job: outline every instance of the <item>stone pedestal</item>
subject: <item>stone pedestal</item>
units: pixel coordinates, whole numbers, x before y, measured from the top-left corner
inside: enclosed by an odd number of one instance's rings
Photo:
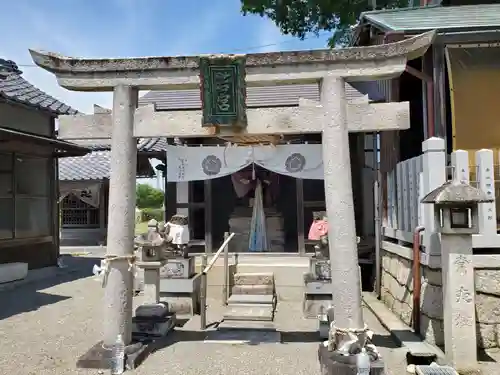
[[[310,258],[310,263],[309,270],[310,268],[310,273],[314,279],[319,281],[326,280],[331,280],[331,267],[330,260],[325,258],[319,258],[314,256]]]
[[[357,375],[356,360],[356,356],[343,356],[334,352],[329,352],[327,348],[322,344],[320,344],[318,350],[318,357],[321,369],[321,375]],[[370,375],[381,375],[385,374],[383,361],[380,359],[371,363]]]
[[[192,277],[195,273],[195,258],[192,256],[187,258],[173,258],[167,259],[166,263],[162,267],[160,271],[160,279],[169,279],[173,278],[178,279],[188,279]]]
[[[136,314],[132,321],[133,325],[133,336],[136,341],[146,341],[165,337],[175,325],[176,321],[176,314],[169,311],[168,304],[164,303],[158,303],[154,304],[146,304],[139,306],[136,310]]]
[[[160,271],[160,292],[163,300],[169,303],[169,311],[174,312],[178,315],[184,315],[191,316],[199,313],[200,309],[200,298],[199,294],[200,288],[200,275],[195,273],[195,257],[183,258],[170,258]]]
[[[157,261],[155,262],[137,262],[137,266],[143,270],[144,278],[144,292],[145,298],[148,303],[152,303],[156,304],[160,302],[160,269],[164,264],[164,262]]]
[[[308,319],[317,319],[320,314],[328,310],[328,308],[332,306],[332,284],[331,280],[317,280],[312,273],[307,273],[304,276],[305,291],[304,289],[303,311],[304,317]]]
[[[472,248],[472,235],[455,235],[441,234],[442,258],[442,267],[444,298],[444,325],[446,358],[452,366],[458,370],[463,369],[469,369],[477,366],[476,333],[474,275]]]

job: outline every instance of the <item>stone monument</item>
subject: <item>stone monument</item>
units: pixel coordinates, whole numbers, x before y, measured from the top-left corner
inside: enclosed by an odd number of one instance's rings
[[[481,190],[473,187],[466,183],[455,180],[445,184],[431,192],[422,199],[422,203],[434,204],[434,219],[436,231],[441,234],[443,293],[444,303],[444,311],[445,355],[449,363],[461,373],[466,371],[477,370],[475,296],[472,235],[479,233],[479,225],[478,208],[480,203],[493,202],[493,199]]]

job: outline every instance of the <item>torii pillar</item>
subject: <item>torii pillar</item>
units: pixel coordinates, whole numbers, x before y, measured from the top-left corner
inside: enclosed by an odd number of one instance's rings
[[[323,130],[322,137],[326,212],[328,219],[328,235],[333,297],[332,302],[335,318],[335,325],[342,328],[355,330],[360,332],[364,331],[364,325],[360,283],[357,238],[351,174],[351,168],[347,119],[347,105],[345,97],[345,81],[343,77],[335,76],[327,76],[322,79],[320,95],[323,111],[322,126]]]
[[[403,130],[409,128],[409,103],[368,104],[368,100],[347,104],[345,98],[345,80],[362,80],[389,79],[400,75],[405,69],[407,60],[422,56],[433,41],[435,33],[431,32],[398,42],[377,46],[327,50],[284,52],[245,55],[246,85],[274,85],[280,82],[292,83],[319,82],[321,86],[321,103],[301,100],[298,108],[269,108],[247,109],[243,116],[248,119],[246,127],[238,130],[220,127],[216,129],[202,127],[202,111],[155,112],[153,107],[138,108],[132,118],[136,89],[191,89],[200,87],[200,57],[155,57],[120,59],[79,59],[38,51],[30,51],[36,64],[56,75],[60,85],[68,89],[80,91],[113,91],[115,96],[112,116],[105,113],[90,115],[62,116],[59,121],[60,137],[67,140],[112,139],[112,163],[108,239],[108,255],[129,256],[133,250],[134,195],[130,196],[136,181],[132,171],[135,162],[126,159],[134,158],[134,137],[231,137],[318,133],[323,133],[323,159],[325,171],[325,191],[329,230],[330,257],[332,261],[333,306],[336,326],[344,330],[359,333],[360,342],[364,339],[365,327],[363,321],[351,177],[348,132],[369,132],[389,130]],[[120,332],[130,342],[132,286],[124,261],[111,262],[111,273],[106,289],[107,302],[104,342],[110,344]],[[245,75],[239,72],[222,93],[216,91],[210,95],[222,95],[226,110],[244,109],[243,92],[236,89]]]

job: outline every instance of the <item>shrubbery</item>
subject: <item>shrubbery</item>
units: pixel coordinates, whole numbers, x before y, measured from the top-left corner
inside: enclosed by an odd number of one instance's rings
[[[163,221],[163,217],[164,211],[162,208],[144,208],[140,211],[142,211],[142,220],[140,221],[148,221],[152,219],[154,219],[158,221],[158,222]]]

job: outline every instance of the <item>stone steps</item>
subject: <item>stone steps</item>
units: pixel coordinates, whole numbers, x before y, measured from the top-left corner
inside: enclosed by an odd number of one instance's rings
[[[264,285],[274,286],[274,273],[236,273],[234,276],[234,285]]]
[[[232,294],[228,300],[228,305],[248,304],[267,305],[275,305],[275,297],[272,295],[264,295],[242,294]]]
[[[275,331],[273,322],[276,303],[274,280],[274,273],[236,273],[234,276],[234,285],[232,289],[232,294],[229,299],[227,309],[223,316],[223,320],[217,329],[221,330],[238,330]]]
[[[236,305],[230,305],[227,309],[223,316],[225,321],[229,320],[248,321],[273,321],[274,317],[274,309],[273,305],[251,304],[240,304]]]
[[[218,326],[218,331],[224,331],[228,330],[231,331],[235,330],[250,331],[264,331],[275,332],[276,328],[274,322],[264,321],[249,321],[227,320],[223,320]]]

